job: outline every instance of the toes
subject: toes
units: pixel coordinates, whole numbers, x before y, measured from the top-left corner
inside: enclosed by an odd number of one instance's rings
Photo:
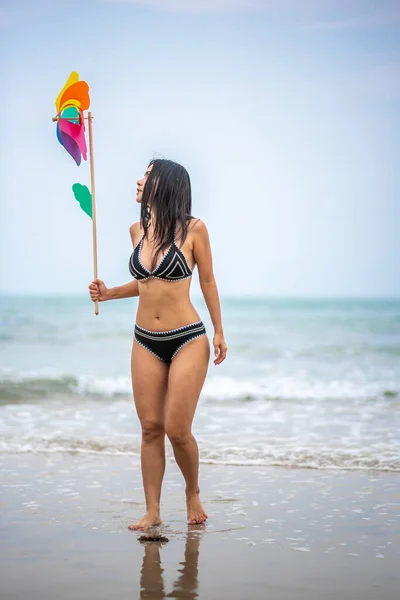
[[[144,529],[143,525],[137,524],[132,524],[128,526],[128,530],[129,529],[133,531],[139,530],[143,530]]]
[[[207,519],[207,515],[200,515],[202,516],[197,516],[193,518],[189,519],[189,524],[200,524],[204,523]]]

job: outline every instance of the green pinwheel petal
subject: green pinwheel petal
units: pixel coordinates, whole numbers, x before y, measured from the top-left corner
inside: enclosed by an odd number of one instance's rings
[[[73,192],[76,199],[79,203],[83,211],[92,219],[92,197],[90,192],[87,186],[78,183],[74,183],[72,187]]]

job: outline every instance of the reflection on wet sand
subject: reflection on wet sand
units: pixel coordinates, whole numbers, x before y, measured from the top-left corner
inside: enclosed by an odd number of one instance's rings
[[[140,599],[161,600],[165,598],[173,598],[191,600],[198,598],[197,587],[198,589],[198,569],[199,547],[201,537],[197,531],[188,531],[186,539],[184,558],[183,562],[179,563],[183,567],[178,570],[180,574],[176,579],[173,585],[173,591],[166,593],[163,575],[164,570],[161,565],[160,548],[165,545],[161,542],[143,542],[144,551],[140,583]]]

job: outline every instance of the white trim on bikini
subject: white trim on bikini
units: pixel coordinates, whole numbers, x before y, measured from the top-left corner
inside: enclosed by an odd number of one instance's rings
[[[190,327],[200,325],[200,324],[204,326],[201,320],[196,322],[170,330],[156,331],[154,331],[148,330],[142,327],[137,324],[135,324],[135,328],[136,327],[140,330],[147,333],[156,335],[169,334],[173,334],[179,331],[181,331]]]
[[[146,281],[150,279],[157,279],[166,282],[171,282],[182,281],[191,277],[193,276],[191,275],[189,275],[185,277],[181,277],[178,279],[173,278],[171,279],[167,279],[156,276],[150,275],[151,276],[137,278],[138,281]]]
[[[150,340],[159,341],[170,341],[194,333],[201,332],[205,330],[204,325],[191,329],[187,331],[182,331],[177,333],[171,334],[164,334],[162,337],[158,335],[151,335],[142,332],[138,329],[135,330],[136,333],[142,337]]]

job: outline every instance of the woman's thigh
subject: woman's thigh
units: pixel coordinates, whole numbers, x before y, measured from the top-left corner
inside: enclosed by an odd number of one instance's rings
[[[205,335],[195,339],[186,345],[177,353],[170,366],[168,378],[168,389],[166,409],[165,422],[167,433],[173,432],[179,435],[190,429],[196,409],[198,400],[204,383],[208,368],[210,352],[208,339]]]
[[[147,426],[164,424],[164,414],[168,380],[168,368],[167,364],[160,360],[134,340],[132,350],[131,363],[132,383],[134,400],[138,416],[142,426]]]

